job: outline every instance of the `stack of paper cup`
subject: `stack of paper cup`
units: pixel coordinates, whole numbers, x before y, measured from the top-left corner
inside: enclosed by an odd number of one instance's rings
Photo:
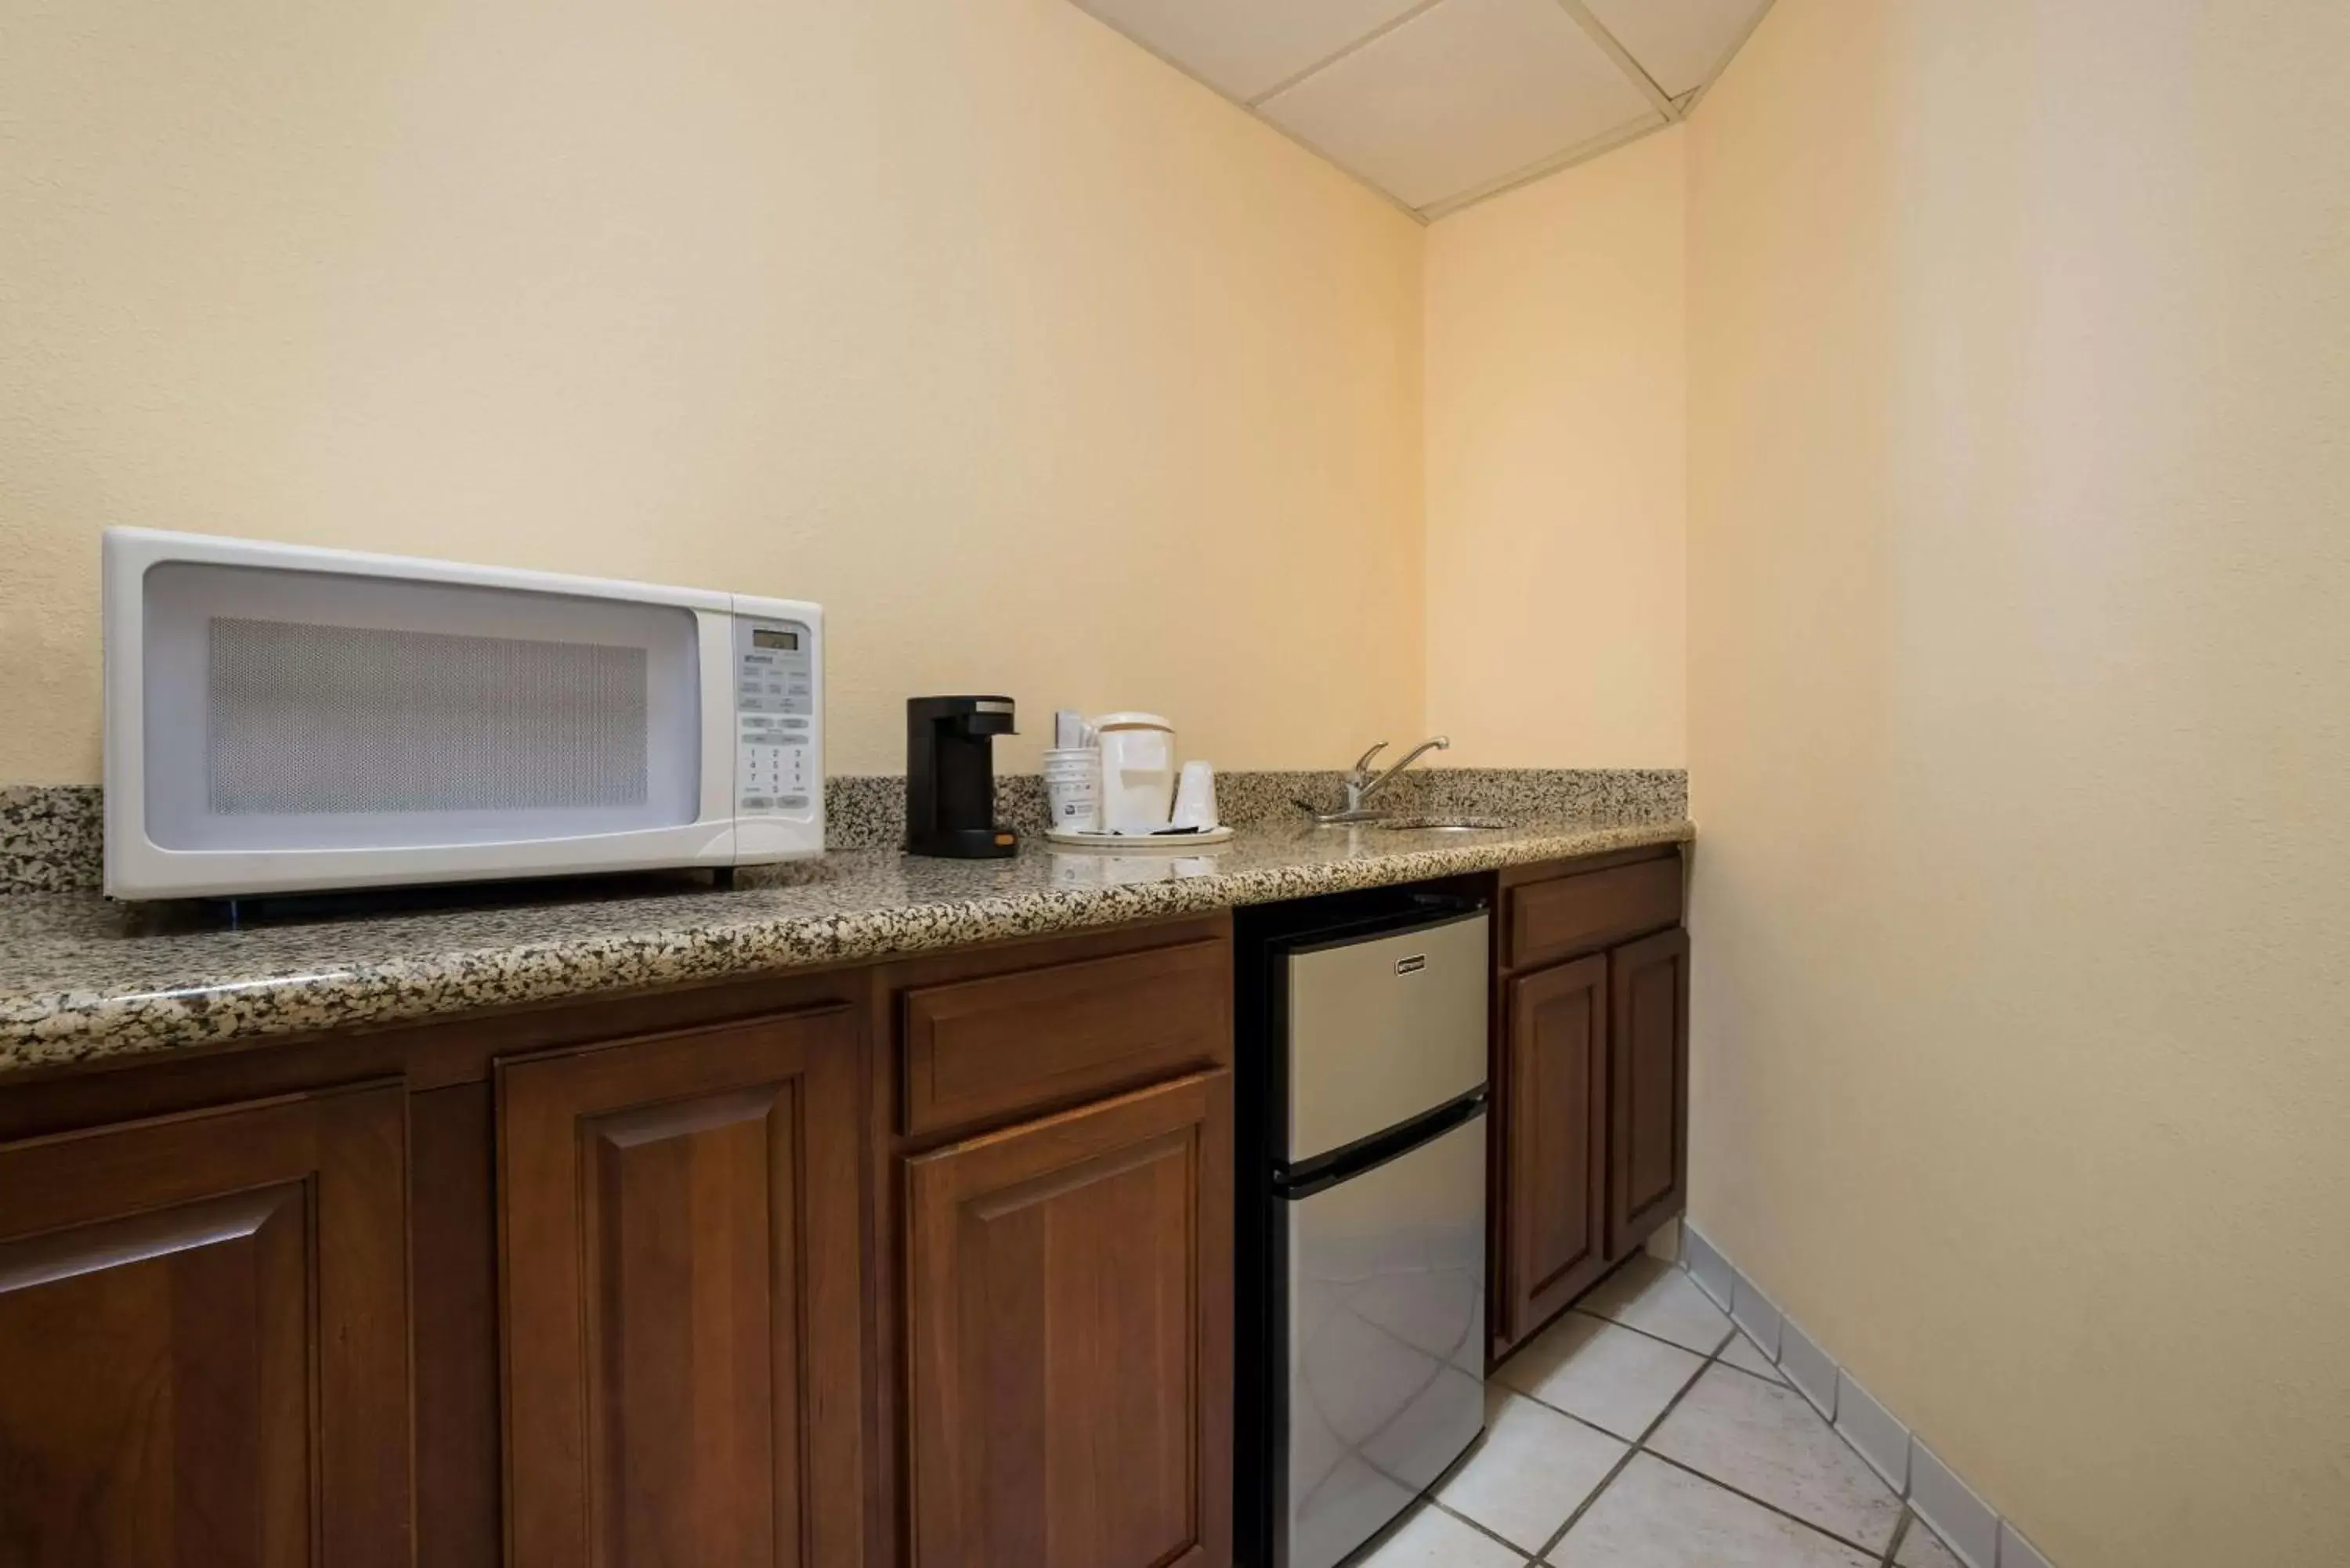
[[[1069,832],[1100,832],[1102,776],[1100,750],[1093,747],[1050,748],[1044,753],[1044,769],[1051,828]]]

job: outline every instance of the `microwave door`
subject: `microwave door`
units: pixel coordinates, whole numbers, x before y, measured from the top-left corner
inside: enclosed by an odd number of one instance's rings
[[[762,797],[774,821],[750,852],[736,841],[744,805],[739,618],[728,596],[555,578],[539,587],[534,575],[120,530],[108,535],[107,875],[116,896],[225,895],[774,860],[822,850],[820,732],[809,728],[793,775],[807,787]],[[798,618],[806,676],[816,659],[816,608],[772,601]]]

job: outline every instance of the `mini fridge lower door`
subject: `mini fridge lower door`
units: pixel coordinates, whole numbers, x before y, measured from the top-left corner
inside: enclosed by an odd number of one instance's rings
[[[1306,1197],[1278,1199],[1276,1222],[1286,1263],[1286,1451],[1275,1504],[1276,1568],[1332,1568],[1411,1503],[1482,1431],[1484,1414],[1486,1122],[1482,1113],[1398,1157]]]

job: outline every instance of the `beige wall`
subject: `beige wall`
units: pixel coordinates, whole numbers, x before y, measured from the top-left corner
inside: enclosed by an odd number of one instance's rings
[[[2211,5],[2194,0],[1782,0],[1690,125],[1690,763],[1698,821],[1693,1214],[1807,1328],[2065,1568],[2200,1568],[2350,1563],[2350,139],[2337,76],[2350,55],[2350,7],[2330,0]]]
[[[1676,129],[1447,218],[1429,229],[1426,266],[1428,705],[1430,724],[1456,742],[1449,762],[1486,765],[1679,766],[1685,761],[1685,416],[1683,131]]]
[[[11,0],[0,34],[0,783],[95,780],[99,764],[96,535],[119,522],[808,597],[831,611],[834,771],[902,766],[902,699],[919,691],[1007,690],[1024,703],[1026,733],[1007,760],[1030,762],[1053,705],[1147,707],[1173,716],[1190,751],[1229,765],[1336,765],[1372,736],[1413,732],[1421,719],[1419,229],[1399,212],[1059,0],[863,0],[420,4]]]
[[[1427,572],[1421,572],[1421,236],[1406,219],[1056,0],[440,7],[16,0],[0,58],[1,782],[96,777],[95,532],[120,521],[806,595],[834,610],[836,771],[894,768],[907,692],[1004,687],[1039,721],[1055,702],[1160,707],[1226,766],[1326,763],[1420,728],[1424,711],[1476,763],[1679,761],[1680,520],[1687,484],[1687,736],[1699,815],[1694,1213],[1713,1237],[2065,1568],[2350,1561],[2350,827],[2334,806],[2349,772],[2350,144],[2334,107],[2350,12],[2333,1],[1783,0],[1689,128],[1451,219],[1428,234]]]

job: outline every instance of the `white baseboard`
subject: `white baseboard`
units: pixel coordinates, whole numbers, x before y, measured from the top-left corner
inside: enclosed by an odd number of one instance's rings
[[[1833,1424],[1833,1428],[1905,1499],[1950,1549],[1971,1568],[2053,1568],[2048,1560],[1804,1330],[1790,1318],[1695,1227],[1684,1220],[1679,1227],[1674,1248],[1679,1264],[1786,1374],[1791,1384]]]

